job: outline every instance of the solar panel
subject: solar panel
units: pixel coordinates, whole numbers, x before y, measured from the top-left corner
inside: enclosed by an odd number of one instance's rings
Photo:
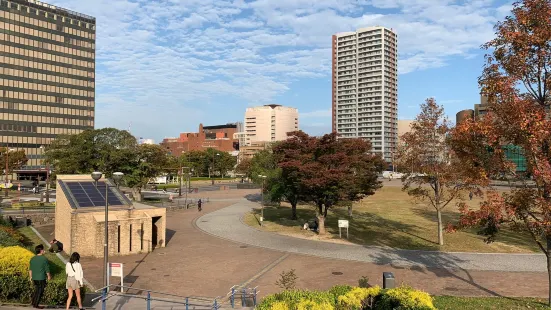
[[[94,207],[105,206],[105,196],[106,186],[105,182],[97,182],[97,188],[95,182],[90,181],[88,182],[78,182],[74,181],[72,182],[66,182],[66,185],[69,190],[77,203],[78,207]],[[108,187],[107,200],[108,205],[126,205],[127,203],[121,201],[118,196],[114,191],[113,187]]]

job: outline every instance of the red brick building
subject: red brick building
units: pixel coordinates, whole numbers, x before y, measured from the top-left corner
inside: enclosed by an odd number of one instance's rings
[[[235,123],[233,124],[207,126],[199,125],[199,129],[197,133],[180,133],[179,138],[166,138],[159,144],[168,150],[172,155],[177,156],[189,151],[196,150],[204,150],[212,148],[225,152],[230,152],[239,150],[239,144],[238,140],[233,138],[234,133],[241,131],[241,123]]]

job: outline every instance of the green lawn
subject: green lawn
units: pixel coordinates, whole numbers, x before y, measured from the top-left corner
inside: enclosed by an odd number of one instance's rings
[[[45,257],[49,260],[50,264],[50,269],[53,279],[58,277],[65,278],[65,264],[53,253],[48,252],[48,246],[34,233],[30,227],[25,227],[17,230],[25,237],[24,245],[30,248],[34,248],[37,244],[43,244],[45,248],[46,252]]]
[[[406,249],[453,251],[493,252],[519,253],[524,252],[540,252],[527,232],[504,229],[500,234],[497,241],[491,244],[483,243],[483,237],[478,235],[474,229],[452,233],[445,233],[444,238],[445,245],[441,247],[437,245],[437,230],[436,213],[434,209],[424,204],[414,203],[412,199],[398,187],[383,187],[374,195],[354,205],[352,219],[348,218],[347,211],[343,208],[338,208],[329,213],[326,222],[328,236],[320,237],[313,232],[301,230],[302,226],[307,220],[315,218],[315,210],[310,206],[299,206],[297,212],[299,219],[295,221],[290,220],[291,211],[289,206],[285,205],[278,207],[265,207],[264,214],[265,219],[264,226],[260,229],[286,234],[315,239],[339,239],[339,234],[337,223],[338,219],[350,219],[349,237],[349,241],[357,244],[385,246]],[[451,204],[443,211],[443,218],[444,224],[457,221],[459,215],[455,204]],[[256,209],[253,213],[245,216],[244,222],[259,229],[258,221],[260,210]],[[478,197],[467,203],[475,207],[482,201]]]
[[[489,310],[493,309],[500,310],[527,309],[551,309],[546,305],[546,300],[530,298],[518,298],[496,297],[462,297],[440,296],[434,296],[434,306],[440,310],[453,310],[457,309],[466,310]]]

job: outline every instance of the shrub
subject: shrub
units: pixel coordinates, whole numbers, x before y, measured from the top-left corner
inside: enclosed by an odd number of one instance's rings
[[[32,283],[27,276],[0,275],[0,302],[21,303],[26,304],[30,303],[34,287]],[[68,297],[68,294],[66,288],[66,280],[60,277],[52,280],[47,283],[41,303],[53,306],[65,304]],[[87,289],[84,286],[80,291],[83,300]],[[76,306],[76,296],[73,301]]]
[[[14,228],[11,226],[6,226],[0,225],[0,232],[2,232],[2,231],[9,235],[18,242],[21,243],[23,243],[25,239],[25,237]]]
[[[296,287],[296,281],[298,278],[295,273],[295,272],[294,268],[289,271],[282,271],[280,275],[280,279],[276,281],[276,285],[285,290],[294,290]]]
[[[0,275],[17,276],[27,276],[29,264],[30,259],[35,255],[28,250],[18,246],[12,246],[0,248]]]
[[[20,242],[13,238],[10,234],[5,231],[1,229],[0,230],[0,247],[7,247],[16,246],[20,245]]]
[[[334,308],[331,304],[327,303],[323,303],[319,304],[313,301],[305,299],[303,299],[297,304],[296,309],[299,310],[333,310]]]
[[[346,294],[352,290],[353,288],[352,286],[346,285],[335,285],[337,286],[333,286],[328,292],[333,295],[335,300],[335,304],[338,304],[338,297]]]
[[[358,309],[371,308],[373,304],[375,299],[381,292],[381,287],[375,286],[370,288],[354,288],[350,291],[344,295],[338,297],[338,307],[341,309],[347,309],[354,310]]]
[[[289,310],[289,308],[285,302],[276,301],[271,305],[269,309],[272,310]]]
[[[370,286],[369,283],[369,278],[365,276],[362,276],[358,281],[359,285],[358,286],[362,288],[368,288]]]
[[[296,309],[299,303],[305,301],[311,301],[316,304],[321,305],[325,304],[332,305],[334,304],[334,297],[331,293],[327,292],[312,291],[296,290],[291,291],[285,291],[271,295],[265,297],[262,301],[257,307],[257,309],[262,310],[270,310],[275,304],[279,302],[283,302],[290,309]]]
[[[377,303],[375,309],[386,310],[432,310],[436,309],[433,304],[432,297],[428,293],[410,288],[410,287],[406,286],[392,289],[384,291],[380,299]]]

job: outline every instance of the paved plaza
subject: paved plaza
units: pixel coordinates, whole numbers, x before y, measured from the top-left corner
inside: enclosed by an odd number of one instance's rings
[[[113,257],[110,261],[124,263],[125,284],[139,289],[152,290],[183,296],[208,297],[226,296],[232,286],[258,287],[260,297],[280,290],[275,284],[281,272],[294,269],[298,277],[297,288],[327,289],[336,284],[356,285],[360,276],[368,276],[372,285],[382,285],[382,272],[389,271],[394,273],[398,284],[407,284],[435,295],[547,297],[547,276],[543,258],[536,254],[469,254],[408,251],[340,244],[300,239],[260,231],[241,223],[242,214],[259,205],[244,198],[254,196],[259,190],[229,190],[196,194],[203,198],[208,197],[211,202],[204,204],[203,213],[193,209],[167,212],[167,247],[149,253],[118,257]],[[97,287],[101,287],[103,259],[83,258],[82,262],[86,279]],[[117,300],[117,309],[132,301]],[[47,228],[40,228],[43,234],[47,233]]]

